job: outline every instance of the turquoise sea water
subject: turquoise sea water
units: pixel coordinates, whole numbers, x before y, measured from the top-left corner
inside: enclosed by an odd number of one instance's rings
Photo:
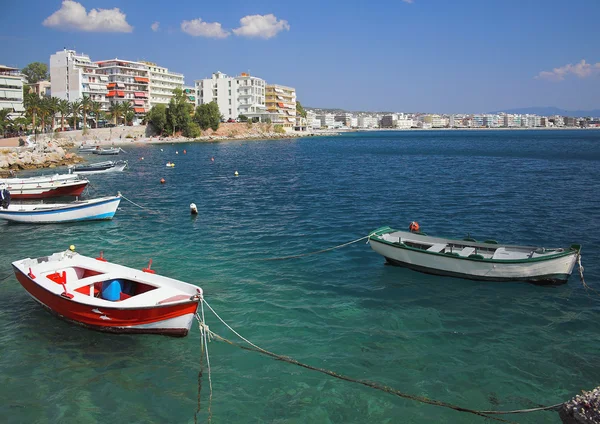
[[[490,283],[431,276],[388,265],[362,241],[332,252],[283,261],[264,261],[260,259],[317,251],[363,237],[381,225],[404,228],[415,219],[428,234],[498,240],[502,242],[559,247],[581,242],[587,284],[600,290],[600,131],[428,131],[356,133],[336,137],[124,147],[131,167],[125,174],[89,176],[96,196],[117,193],[157,213],[150,213],[123,201],[113,221],[41,226],[0,223],[0,280],[0,313],[0,421],[12,423],[193,423],[197,405],[200,344],[197,325],[186,338],[111,335],[88,330],[54,318],[32,300],[12,275],[11,261],[42,256],[76,245],[80,253],[95,257],[101,249],[109,260],[139,269],[152,257],[156,272],[201,286],[210,305],[240,333],[261,347],[318,367],[391,386],[401,391],[476,409],[518,409],[558,403],[600,384],[598,361],[600,295],[584,290],[575,271],[565,286],[543,287],[522,283]],[[212,423],[297,423],[480,423],[484,418],[402,399],[217,342],[209,344],[213,388]],[[521,423],[560,422],[555,411],[504,417]],[[205,369],[199,423],[208,420],[208,381]],[[234,341],[235,337],[207,311],[207,321],[213,331]],[[191,201],[197,204],[201,215],[193,219],[188,212]],[[175,161],[175,168],[165,168],[166,161]]]

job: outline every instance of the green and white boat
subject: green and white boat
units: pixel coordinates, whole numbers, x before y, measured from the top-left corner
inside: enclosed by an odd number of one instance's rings
[[[573,244],[568,248],[549,248],[498,244],[494,239],[478,242],[470,238],[463,240],[434,237],[419,232],[399,231],[386,226],[373,231],[369,237],[370,244],[374,251],[384,256],[389,263],[429,274],[441,275],[476,280],[499,281],[526,281],[541,284],[558,284],[567,282],[580,253],[581,245]]]

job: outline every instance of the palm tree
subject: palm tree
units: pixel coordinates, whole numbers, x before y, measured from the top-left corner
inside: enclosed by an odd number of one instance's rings
[[[70,105],[68,101],[66,100],[58,100],[56,111],[60,113],[61,115],[61,131],[64,131],[64,118],[70,111]]]
[[[39,97],[34,93],[26,93],[24,96],[24,105],[27,115],[31,116],[32,122],[32,126],[35,132],[37,127],[36,124],[36,116],[40,110],[41,102]]]
[[[98,122],[100,118],[102,106],[103,105],[99,102],[92,101],[90,107],[90,112],[94,115],[95,121],[95,128],[98,128]]]
[[[9,114],[12,113],[12,110],[8,108],[3,108],[5,109],[0,109],[0,129],[3,136],[5,132],[7,127],[9,127],[11,123]]]
[[[118,123],[118,119],[122,116],[122,104],[120,103],[112,103],[109,109],[109,112],[114,121],[115,127]]]
[[[51,131],[54,131],[55,115],[58,109],[58,105],[59,99],[55,97],[50,97],[48,98],[44,98],[43,101],[45,99],[45,103],[48,111],[48,114],[51,119]]]
[[[121,112],[123,116],[124,120],[124,121],[125,126],[128,122],[126,122],[126,117],[129,113],[134,111],[132,104],[129,102],[125,102],[121,103]]]
[[[73,102],[70,105],[70,111],[72,115],[73,119],[73,127],[76,131],[77,127],[77,123],[78,115],[82,107],[82,101],[78,100]]]
[[[81,108],[83,116],[83,127],[85,130],[86,126],[86,123],[87,113],[90,109],[92,101],[89,96],[84,95],[82,100],[81,103]]]

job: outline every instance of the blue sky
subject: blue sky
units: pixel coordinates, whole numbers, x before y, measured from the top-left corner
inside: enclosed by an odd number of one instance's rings
[[[300,101],[308,107],[334,107],[355,110],[449,113],[473,113],[532,106],[553,106],[570,109],[600,109],[600,1],[596,0],[348,0],[344,2],[323,0],[279,1],[117,0],[32,0],[5,2],[0,20],[0,63],[21,68],[34,60],[48,63],[51,54],[65,47],[89,54],[93,61],[118,57],[130,60],[148,60],[185,74],[187,84],[220,71],[233,75],[248,71],[266,81],[295,87]]]

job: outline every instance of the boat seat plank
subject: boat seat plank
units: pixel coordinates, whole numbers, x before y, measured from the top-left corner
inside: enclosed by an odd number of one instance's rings
[[[467,257],[475,252],[475,248],[471,247],[466,247],[459,251],[455,252],[458,253],[460,256]]]
[[[439,253],[448,245],[444,243],[437,243],[435,244],[434,244],[430,247],[427,250],[427,251],[437,253]]]

